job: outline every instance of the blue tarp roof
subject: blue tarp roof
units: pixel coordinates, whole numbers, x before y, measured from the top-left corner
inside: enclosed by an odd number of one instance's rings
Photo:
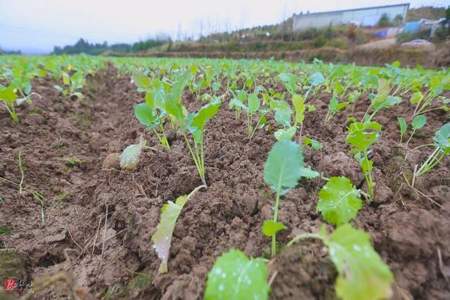
[[[421,26],[421,22],[419,21],[412,21],[414,22],[409,22],[405,23],[404,28],[403,26],[403,31],[406,32],[416,32],[420,31]]]

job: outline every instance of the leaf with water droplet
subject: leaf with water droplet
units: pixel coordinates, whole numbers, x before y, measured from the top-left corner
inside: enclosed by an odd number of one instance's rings
[[[217,259],[212,269],[208,274],[207,284],[205,294],[205,300],[247,299],[252,299],[263,300],[268,299],[269,291],[267,266],[265,262],[262,258],[248,258],[243,252],[233,249],[224,254]]]
[[[155,233],[153,234],[151,239],[153,243],[153,246],[157,253],[159,258],[161,259],[161,263],[159,269],[159,273],[164,273],[168,271],[167,263],[168,261],[171,242],[173,231],[175,227],[177,219],[183,207],[186,203],[188,199],[188,195],[184,195],[177,198],[175,202],[170,201],[162,206],[160,220]]]

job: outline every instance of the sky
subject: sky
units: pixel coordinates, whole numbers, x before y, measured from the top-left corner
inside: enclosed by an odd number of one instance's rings
[[[218,31],[226,31],[260,25],[275,24],[299,12],[314,12],[410,2],[412,8],[427,5],[438,6],[446,6],[450,4],[450,0],[337,0],[315,1],[288,0],[129,0],[0,0],[0,48],[11,50],[20,50],[25,53],[49,53],[55,45],[62,46],[75,43],[81,36],[91,42],[101,42],[105,41],[109,43],[124,42],[130,43],[164,33],[170,35],[175,39]]]

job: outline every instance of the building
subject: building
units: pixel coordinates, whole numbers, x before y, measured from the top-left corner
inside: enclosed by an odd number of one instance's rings
[[[342,10],[302,14],[302,13],[293,15],[293,31],[302,31],[309,28],[322,28],[330,25],[349,24],[355,24],[359,26],[373,26],[377,25],[381,17],[385,15],[391,20],[401,17],[401,20],[405,20],[407,12],[409,7],[409,3],[402,4],[390,5]]]

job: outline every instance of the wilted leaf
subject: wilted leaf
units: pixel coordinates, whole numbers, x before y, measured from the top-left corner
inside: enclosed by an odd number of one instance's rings
[[[159,258],[161,259],[161,263],[159,269],[159,273],[164,273],[168,271],[167,265],[173,232],[178,217],[183,207],[188,199],[188,195],[184,195],[177,198],[175,203],[170,201],[162,206],[160,220],[155,233],[153,234],[151,239],[153,243],[153,246],[157,253]]]
[[[329,223],[335,225],[339,225],[347,223],[355,217],[362,206],[362,201],[359,197],[359,193],[348,178],[344,177],[331,177],[325,186],[319,191],[319,200],[317,206],[317,210],[320,211],[324,219]]]
[[[205,292],[205,300],[253,299],[258,300],[263,300],[268,299],[269,291],[269,286],[267,281],[268,273],[266,264],[264,260],[260,258],[251,259],[247,258],[245,254],[238,250],[231,250],[224,254],[217,259],[212,269],[208,274],[207,284]]]
[[[133,144],[126,147],[123,151],[120,156],[120,165],[121,169],[132,171],[136,169],[139,162],[139,160],[142,150],[145,145],[145,141],[141,138],[140,142],[137,144]]]
[[[371,244],[369,235],[363,231],[352,228],[348,223],[339,227],[328,237],[324,237],[324,242],[328,246],[331,260],[333,261],[339,274],[335,285],[337,296],[345,300],[366,300],[389,299],[392,294],[391,285],[393,281],[393,276],[388,266],[384,263]]]

